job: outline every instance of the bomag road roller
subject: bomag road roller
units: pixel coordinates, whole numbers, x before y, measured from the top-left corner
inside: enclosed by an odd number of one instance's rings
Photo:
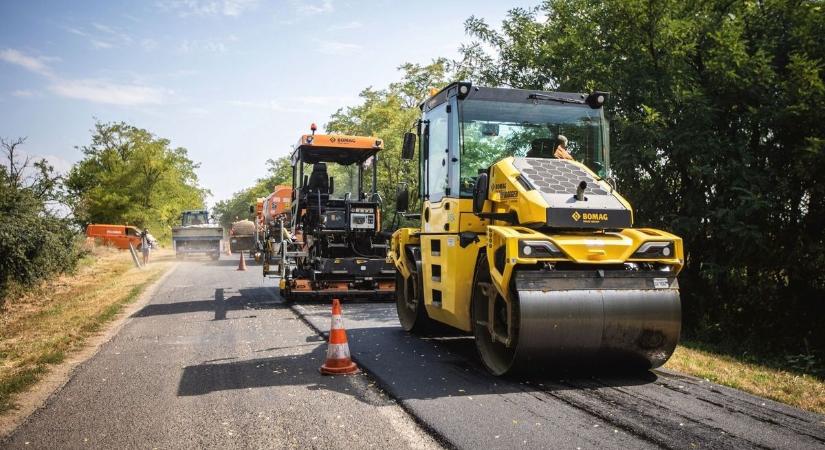
[[[630,204],[616,190],[609,171],[608,123],[602,112],[607,93],[582,94],[479,87],[460,81],[444,88],[423,102],[416,133],[406,133],[401,156],[412,160],[417,144],[421,211],[407,216],[420,220],[420,228],[399,228],[392,236],[389,257],[396,266],[397,311],[403,329],[415,332],[438,322],[473,334],[480,358],[491,373],[499,376],[518,369],[554,368],[608,364],[615,368],[655,368],[667,362],[679,339],[681,316],[677,276],[683,265],[682,239],[656,229],[632,228],[633,212]],[[407,210],[409,193],[400,188],[396,202],[398,211]]]
[[[370,298],[393,298],[395,268],[387,258],[387,239],[381,232],[381,199],[377,191],[377,157],[383,146],[382,140],[374,137],[335,135],[316,135],[313,124],[312,133],[301,137],[291,157],[293,169],[293,199],[291,203],[292,237],[282,246],[284,271],[280,284],[282,296],[288,301],[303,297]],[[366,185],[365,180],[370,178],[372,182]]]

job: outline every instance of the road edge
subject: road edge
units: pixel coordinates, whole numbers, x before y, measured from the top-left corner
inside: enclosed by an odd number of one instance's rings
[[[168,270],[142,292],[136,301],[129,303],[115,318],[105,325],[105,329],[87,339],[82,348],[59,364],[50,367],[49,372],[30,389],[24,393],[24,398],[18,402],[19,407],[0,417],[0,444],[9,437],[37,411],[46,406],[52,397],[61,391],[64,386],[71,380],[78,367],[95,356],[103,346],[119,333],[123,326],[131,321],[133,314],[146,305],[161,285],[179,266],[179,262],[173,262],[172,267]]]

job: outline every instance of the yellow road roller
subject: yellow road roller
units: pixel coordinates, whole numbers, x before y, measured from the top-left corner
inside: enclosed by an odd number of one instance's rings
[[[401,228],[393,233],[388,257],[397,269],[395,288],[399,321],[405,330],[418,333],[438,322],[473,334],[481,361],[493,375],[503,375],[516,370],[603,364],[618,368],[655,368],[665,363],[675,349],[681,329],[681,310],[677,276],[684,264],[682,239],[661,230],[633,227],[632,205],[616,191],[609,164],[609,125],[602,108],[609,95],[603,91],[586,94],[483,87],[457,81],[434,93],[420,105],[421,114],[414,131],[405,135],[401,156],[413,160],[417,148],[421,210],[404,215],[421,223],[418,228]],[[395,203],[398,211],[408,211],[410,193],[401,187]]]

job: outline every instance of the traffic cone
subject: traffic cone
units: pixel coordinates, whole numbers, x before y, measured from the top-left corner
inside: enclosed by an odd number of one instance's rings
[[[340,303],[338,299],[334,299],[332,306],[332,316],[326,360],[324,364],[320,367],[320,372],[325,375],[346,374],[353,374],[359,371],[358,367],[351,359],[346,332],[343,324],[342,311]]]
[[[239,267],[238,265],[237,271],[246,271],[246,264],[244,258],[244,254],[241,250],[240,254]]]

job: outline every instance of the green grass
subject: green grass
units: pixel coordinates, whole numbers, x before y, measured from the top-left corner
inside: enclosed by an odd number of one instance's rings
[[[82,259],[75,274],[58,277],[8,301],[0,313],[0,414],[15,408],[15,399],[48,373],[51,366],[61,363],[74,352],[81,350],[87,339],[102,330],[130,303],[136,300],[145,289],[163,275],[175,260],[170,254],[157,259],[144,270],[135,269],[128,253],[108,250],[88,255]]]
[[[716,353],[697,343],[686,342],[679,346],[665,367],[757,395],[821,414],[825,414],[825,379],[812,373],[803,373],[796,367],[783,367],[775,358],[760,364],[751,357],[745,358]]]

